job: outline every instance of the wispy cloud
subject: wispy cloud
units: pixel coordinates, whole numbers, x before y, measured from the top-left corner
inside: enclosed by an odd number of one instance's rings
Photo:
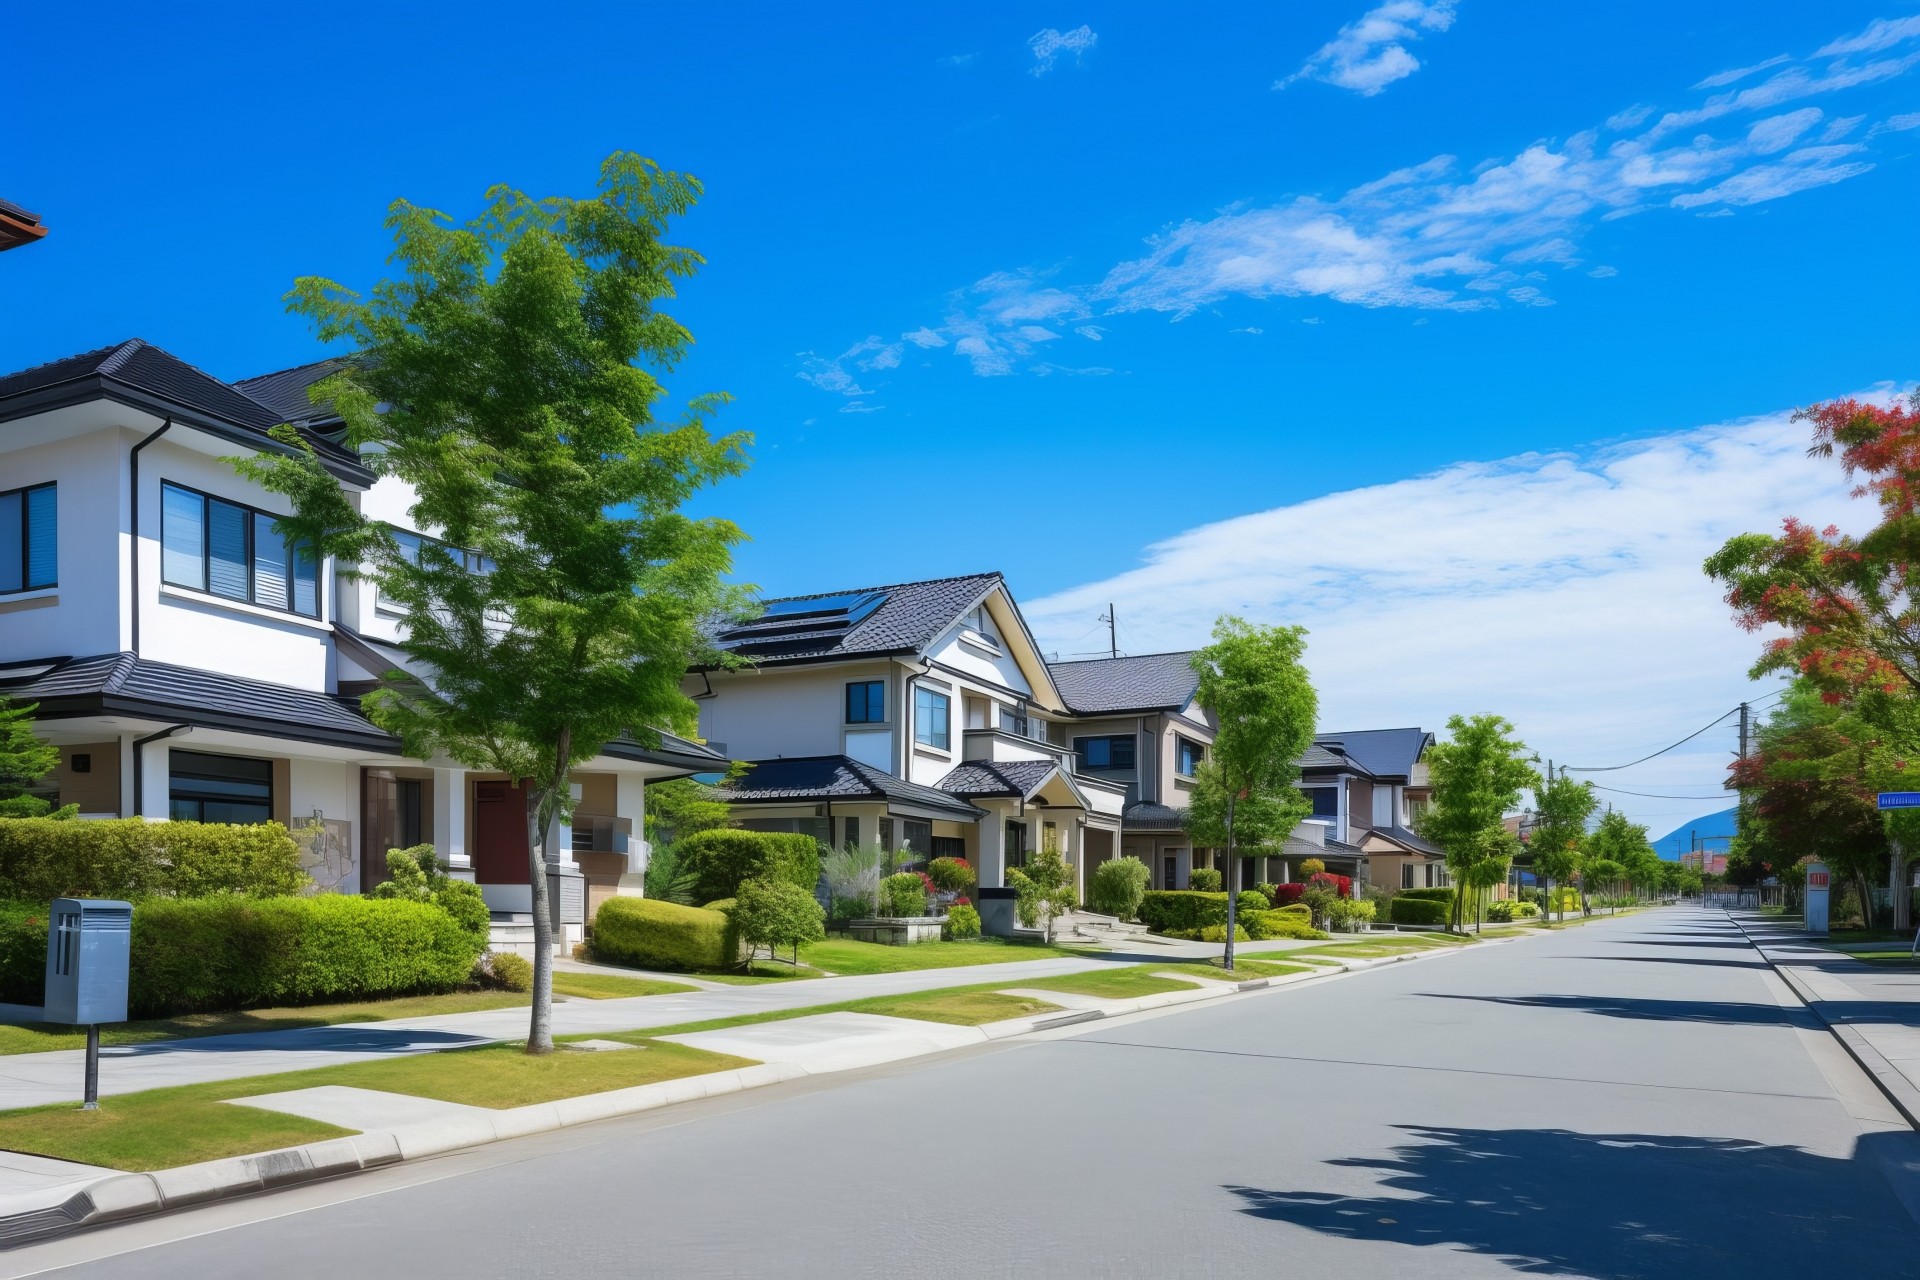
[[[1063,53],[1072,53],[1077,64],[1085,52],[1097,44],[1098,36],[1089,26],[1084,24],[1066,33],[1053,28],[1046,28],[1029,38],[1028,44],[1037,63],[1030,70],[1035,77],[1043,76],[1054,69],[1058,57]]]
[[[1340,29],[1334,38],[1311,55],[1295,73],[1275,82],[1274,89],[1283,89],[1302,79],[1321,81],[1368,96],[1378,95],[1390,84],[1414,73],[1422,65],[1405,46],[1433,32],[1445,32],[1456,18],[1454,0],[1388,0]]]
[[[1817,51],[1815,56],[1822,57],[1858,53],[1877,52],[1920,37],[1920,15],[1905,18],[1876,20],[1861,32],[1834,40]]]
[[[891,370],[900,364],[902,346],[900,342],[887,343],[875,334],[855,344],[837,357],[827,358],[808,351],[800,354],[802,367],[796,376],[821,390],[846,396],[865,396],[873,393],[861,384],[859,374]]]
[[[971,52],[944,56],[936,60],[938,65],[955,69],[964,68],[973,64],[979,57],[978,52]]]
[[[1724,87],[1756,73],[1790,61],[1790,55],[1781,54],[1749,66],[1727,70],[1705,77],[1692,87],[1696,90]]]
[[[1226,612],[1309,627],[1308,665],[1321,693],[1323,726],[1441,725],[1448,714],[1493,711],[1510,716],[1533,745],[1563,762],[1604,764],[1632,758],[1750,694],[1742,674],[1757,655],[1757,639],[1737,629],[1700,566],[1707,554],[1735,532],[1773,529],[1784,514],[1845,525],[1863,515],[1838,468],[1806,459],[1807,429],[1782,413],[1595,448],[1457,464],[1418,478],[1333,494],[1201,526],[1144,548],[1136,568],[1024,604],[1042,648],[1069,648],[1110,602],[1117,606],[1124,642],[1137,652],[1175,650],[1203,643],[1214,618]],[[1665,757],[1640,778],[1718,785],[1727,756],[1725,742],[1704,742],[1699,760]]]

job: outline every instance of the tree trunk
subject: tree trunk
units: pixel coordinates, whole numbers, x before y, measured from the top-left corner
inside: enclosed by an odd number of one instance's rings
[[[554,770],[535,794],[529,795],[529,866],[535,945],[531,991],[530,1023],[526,1052],[535,1056],[553,1052],[552,1023],[552,981],[554,950],[554,922],[547,870],[550,850],[549,843],[570,773],[571,732],[563,730],[556,748]]]
[[[1233,972],[1235,953],[1235,932],[1237,925],[1236,862],[1233,830],[1236,795],[1230,793],[1226,812],[1226,851],[1227,865],[1223,875],[1223,883],[1227,889],[1228,897],[1224,943],[1223,968],[1228,973]]]

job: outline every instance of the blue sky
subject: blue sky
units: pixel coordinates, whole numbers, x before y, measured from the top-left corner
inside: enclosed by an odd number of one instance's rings
[[[1920,11],[1911,1],[1572,6],[1477,0],[1276,5],[688,6],[447,7],[53,7],[11,22],[0,70],[23,114],[0,146],[0,195],[39,211],[53,230],[44,245],[0,259],[0,363],[11,369],[138,334],[228,378],[300,363],[320,350],[279,299],[300,273],[367,284],[384,262],[383,207],[396,196],[462,213],[496,180],[541,193],[586,191],[604,154],[628,147],[701,177],[709,194],[678,235],[710,259],[676,309],[699,338],[677,386],[734,393],[723,423],[757,434],[754,472],[705,503],[746,526],[741,576],[780,593],[1002,568],[1049,646],[1071,653],[1096,644],[1093,601],[1122,600],[1123,645],[1140,651],[1193,643],[1223,608],[1314,626],[1330,715],[1407,723],[1489,705],[1586,755],[1660,744],[1748,692],[1741,671],[1750,649],[1691,566],[1725,533],[1826,504],[1844,518],[1843,486],[1804,462],[1783,412],[1820,397],[1892,387],[1913,376]]]

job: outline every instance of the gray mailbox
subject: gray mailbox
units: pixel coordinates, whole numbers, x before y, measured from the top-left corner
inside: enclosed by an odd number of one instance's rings
[[[132,906],[124,901],[59,898],[53,901],[49,917],[48,950],[45,985],[45,1020],[50,1023],[89,1026],[127,1021]]]

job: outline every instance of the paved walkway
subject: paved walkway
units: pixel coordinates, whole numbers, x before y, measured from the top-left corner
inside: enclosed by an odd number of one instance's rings
[[[1920,970],[1902,966],[1881,966],[1854,959],[1809,939],[1795,920],[1737,910],[1729,916],[1866,1068],[1882,1081],[1909,1119],[1920,1127]]]
[[[155,1042],[103,1049],[100,1079],[101,1095],[339,1065],[499,1041],[525,1039],[528,1015],[523,1007],[440,1016]],[[1019,983],[1120,964],[1150,963],[1220,954],[1219,945],[1187,943],[1127,952],[1090,952],[1086,955],[886,974],[783,981],[741,986],[718,986],[684,993],[602,1000],[571,999],[554,1005],[554,1034],[568,1035],[631,1031],[978,983]],[[0,1110],[80,1099],[84,1056],[79,1049],[0,1057]],[[1322,944],[1307,942],[1241,943],[1240,952],[1249,956]]]

